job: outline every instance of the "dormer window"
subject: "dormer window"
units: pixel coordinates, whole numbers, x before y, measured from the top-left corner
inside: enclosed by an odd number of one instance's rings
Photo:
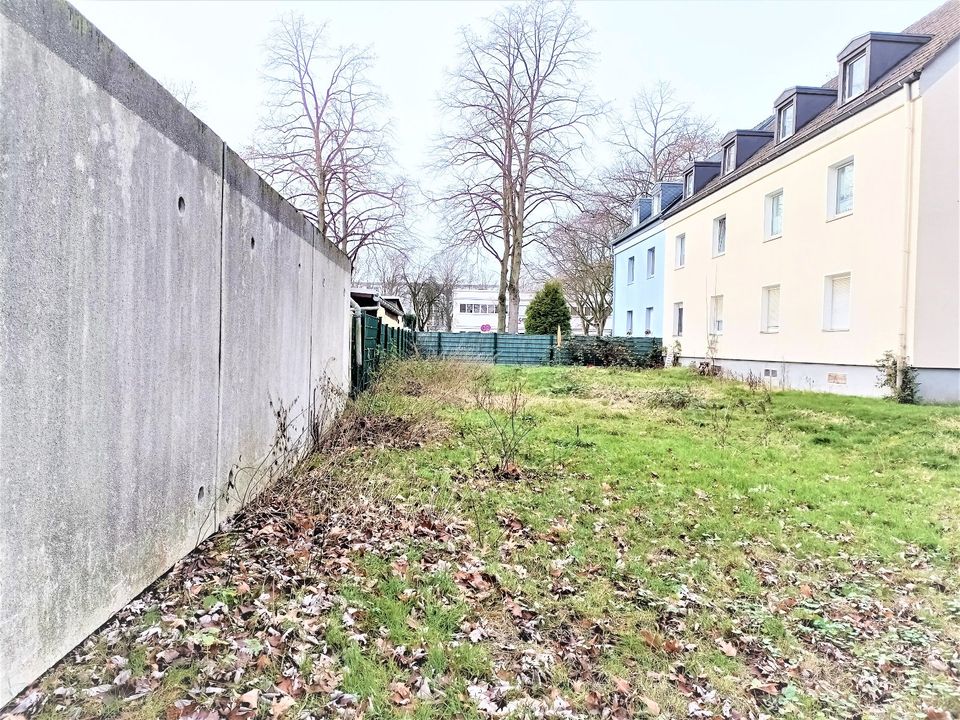
[[[653,196],[652,209],[652,215],[656,215],[660,213],[661,209],[661,196],[659,192]]]
[[[731,172],[735,169],[735,148],[736,142],[726,145],[723,149],[723,174],[727,174]]]
[[[688,198],[692,196],[694,191],[694,173],[695,172],[691,171],[686,174],[684,181],[684,197]]]
[[[792,102],[779,109],[777,123],[777,137],[778,141],[785,140],[794,134],[795,128],[795,103]]]
[[[853,99],[864,93],[867,87],[867,55],[865,50],[846,62],[843,67],[843,100],[846,101]]]
[[[640,207],[635,205],[632,209],[632,225],[635,226],[639,225],[640,221]]]

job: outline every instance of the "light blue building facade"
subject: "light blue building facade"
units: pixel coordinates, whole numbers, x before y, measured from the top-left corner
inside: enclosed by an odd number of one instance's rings
[[[639,232],[614,246],[613,334],[619,336],[642,336],[647,334],[662,338],[662,325],[664,286],[664,232],[658,230],[659,221],[644,232]]]
[[[660,229],[662,213],[682,197],[682,184],[662,182],[656,184],[651,197],[639,197],[634,205],[631,225],[612,242],[613,260],[613,336],[643,336],[664,337],[664,275],[666,264],[665,232]]]

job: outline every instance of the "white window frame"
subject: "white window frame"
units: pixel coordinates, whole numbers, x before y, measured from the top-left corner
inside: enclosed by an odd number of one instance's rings
[[[652,326],[654,311],[654,306],[649,306],[645,308],[645,320],[644,318],[645,325],[644,329],[647,334],[652,332]]]
[[[784,207],[783,203],[784,195],[784,190],[782,188],[770,193],[765,196],[764,225],[764,241],[774,240],[783,236],[783,221]],[[780,227],[779,232],[774,232],[773,224],[774,212],[774,204],[777,197],[780,197]]]
[[[823,318],[823,331],[828,332],[845,332],[850,331],[852,310],[852,277],[850,272],[842,272],[825,276],[824,283]],[[834,294],[836,281],[845,278],[847,281],[847,309],[845,322],[834,324]]]
[[[796,132],[796,102],[792,101],[780,107],[777,113],[777,141],[779,142],[789,138]],[[785,117],[788,110],[792,111],[791,122],[789,132],[784,133],[783,118]]]
[[[684,197],[687,198],[691,197],[693,195],[694,179],[694,171],[692,170],[685,175],[684,184]]]
[[[683,337],[683,302],[675,302],[673,305],[673,337]]]
[[[655,277],[656,263],[656,258],[655,247],[648,248],[646,253],[647,273],[646,277],[649,279]]]
[[[686,241],[685,232],[676,236],[675,241],[675,269],[681,269],[685,267],[686,244],[685,239]]]
[[[629,256],[627,260],[627,284],[629,285],[634,283],[635,279],[635,256]]]
[[[736,141],[734,141],[723,147],[722,156],[722,174],[725,175],[733,172],[736,168]]]
[[[632,335],[633,329],[633,310],[627,310],[626,315],[626,320],[625,335]]]
[[[856,179],[856,169],[854,157],[851,156],[828,167],[828,181],[827,185],[828,195],[827,200],[828,220],[840,219],[853,214],[855,207]],[[850,206],[848,210],[839,210],[839,182],[840,170],[850,166],[852,173],[851,185],[852,183]]]
[[[780,311],[782,307],[781,298],[781,286],[777,284],[765,286],[761,289],[761,333],[768,334],[780,333]],[[770,322],[770,295],[775,290],[777,299],[776,305],[777,311],[775,324]]]
[[[723,294],[710,296],[710,334],[719,335],[723,334],[724,329],[723,310]]]
[[[869,82],[869,72],[867,50],[865,49],[846,60],[843,64],[841,80],[842,84],[841,89],[843,102],[847,102],[862,95],[868,90]],[[862,89],[854,93],[850,88],[853,64],[862,59],[863,61],[863,82]]]
[[[713,230],[712,255],[714,258],[722,256],[726,254],[726,249],[729,229],[726,215],[721,215],[713,220]],[[723,227],[723,245],[721,249],[720,243],[721,239],[720,234],[721,223]]]
[[[637,226],[640,222],[640,210],[639,206],[634,206],[632,209],[632,226]]]

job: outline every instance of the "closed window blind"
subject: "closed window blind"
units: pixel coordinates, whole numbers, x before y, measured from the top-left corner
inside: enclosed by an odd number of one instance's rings
[[[715,333],[723,333],[723,295],[712,297],[711,309],[712,331]]]
[[[771,286],[764,289],[764,307],[765,311],[764,318],[764,330],[767,332],[777,332],[779,328],[780,294],[780,286]]]
[[[845,275],[832,278],[830,318],[830,329],[835,330],[845,330],[849,328],[850,297],[850,275]]]

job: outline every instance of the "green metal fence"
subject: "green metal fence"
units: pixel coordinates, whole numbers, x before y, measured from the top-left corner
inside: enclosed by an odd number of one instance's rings
[[[354,395],[366,389],[371,383],[385,360],[391,357],[406,357],[413,352],[414,340],[412,331],[387,325],[374,315],[363,313],[353,317],[351,349],[351,390]]]
[[[533,365],[582,363],[584,357],[599,356],[603,353],[592,352],[599,346],[609,355],[611,350],[621,350],[637,358],[655,357],[661,346],[661,339],[647,336],[636,337],[598,338],[594,336],[577,336],[565,338],[558,348],[555,335],[532,335],[497,333],[485,333],[421,332],[416,334],[416,350],[422,356],[437,357],[503,364]]]

